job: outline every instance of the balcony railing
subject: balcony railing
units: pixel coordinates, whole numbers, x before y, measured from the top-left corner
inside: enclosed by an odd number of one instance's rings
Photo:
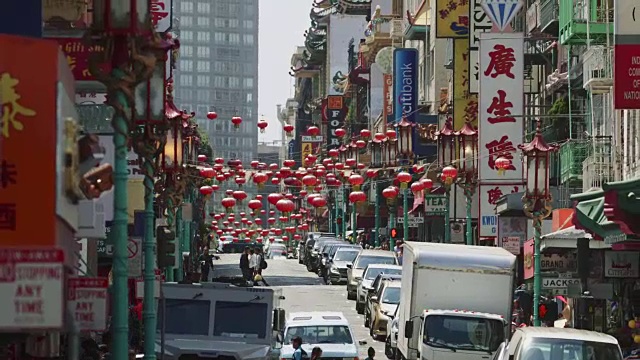
[[[586,90],[590,90],[594,93],[608,93],[613,85],[613,70],[612,66],[613,56],[613,49],[602,46],[591,46],[585,53],[583,57],[583,85]]]
[[[615,181],[615,173],[610,154],[605,154],[602,153],[598,154],[594,154],[586,158],[583,163],[583,190],[586,191],[592,188],[602,188],[603,184],[610,182]]]
[[[589,142],[584,140],[571,140],[563,144],[560,148],[560,179],[561,183],[570,186],[579,186],[583,181],[583,163],[589,155],[591,148]]]
[[[111,125],[111,120],[115,111],[111,106],[102,104],[84,104],[82,105],[76,105],[76,110],[78,114],[80,123],[85,133],[104,134],[108,134],[113,133],[113,129]]]
[[[558,34],[559,10],[558,0],[544,0],[540,5],[540,10],[539,27],[542,32],[552,35],[557,36]]]

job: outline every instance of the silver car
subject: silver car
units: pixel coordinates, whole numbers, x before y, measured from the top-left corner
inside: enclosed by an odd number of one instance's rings
[[[348,265],[353,263],[359,254],[363,250],[359,247],[345,247],[337,250],[333,257],[331,258],[328,277],[328,284],[338,284],[342,283],[347,282],[347,275]]]
[[[382,250],[362,250],[353,263],[347,265],[347,298],[350,300],[356,300],[358,283],[362,278],[364,270],[369,264],[385,264],[398,265],[398,260],[394,252]]]
[[[357,288],[356,307],[356,311],[360,314],[364,313],[365,302],[368,291],[372,290],[372,286],[374,281],[379,274],[401,275],[402,271],[402,267],[400,265],[380,264],[371,264],[365,268],[362,279],[358,284]]]

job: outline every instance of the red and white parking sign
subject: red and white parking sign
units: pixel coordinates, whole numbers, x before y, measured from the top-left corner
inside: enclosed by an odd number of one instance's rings
[[[4,314],[0,318],[0,331],[11,331],[45,329],[59,329],[63,327],[64,307],[64,252],[60,249],[6,249],[0,249],[0,307]]]
[[[72,312],[75,321],[81,331],[103,331],[107,329],[107,298],[108,278],[70,278],[68,281],[68,310]]]

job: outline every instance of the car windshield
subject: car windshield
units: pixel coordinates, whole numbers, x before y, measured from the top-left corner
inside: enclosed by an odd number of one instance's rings
[[[391,269],[387,268],[371,267],[372,266],[368,267],[366,273],[364,274],[364,278],[368,280],[373,280],[379,275],[383,273],[386,274],[396,275],[400,275],[402,270],[400,269]]]
[[[502,321],[498,320],[473,317],[469,317],[442,315],[434,315],[426,317],[423,334],[423,343],[430,346],[435,347],[485,352],[495,352],[504,339],[504,325]]]
[[[523,344],[520,357],[524,359],[541,360],[621,360],[622,358],[618,346],[614,344],[566,339],[550,338],[534,338],[527,341]]]
[[[294,337],[298,337],[302,338],[304,343],[309,344],[353,344],[353,339],[350,331],[348,327],[343,325],[336,325],[332,326],[297,326],[288,328],[284,338],[284,344],[289,345]]]
[[[374,264],[383,264],[396,265],[396,258],[391,256],[361,256],[358,260],[354,267],[354,268],[359,269],[363,269],[369,265]]]
[[[347,250],[345,251],[337,251],[335,255],[333,260],[336,261],[345,261],[350,262],[354,261],[357,256],[360,252],[356,250]]]
[[[400,288],[398,287],[387,287],[384,291],[382,297],[382,303],[393,304],[399,304],[400,300]]]

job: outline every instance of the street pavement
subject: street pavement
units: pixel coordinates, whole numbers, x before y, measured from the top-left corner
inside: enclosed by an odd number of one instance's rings
[[[268,259],[268,268],[263,271],[263,276],[270,286],[282,288],[285,299],[282,304],[287,313],[311,311],[335,311],[342,312],[348,320],[353,330],[356,341],[365,340],[368,344],[360,346],[360,359],[365,359],[367,355],[367,350],[371,345],[376,351],[376,359],[386,359],[384,352],[384,342],[374,340],[370,337],[368,328],[364,328],[364,318],[355,311],[355,302],[346,299],[346,285],[324,285],[323,281],[316,274],[308,272],[304,266],[299,264],[297,259]],[[214,266],[213,277],[238,277],[242,275],[239,269],[239,254],[221,254],[219,260],[214,260]]]

